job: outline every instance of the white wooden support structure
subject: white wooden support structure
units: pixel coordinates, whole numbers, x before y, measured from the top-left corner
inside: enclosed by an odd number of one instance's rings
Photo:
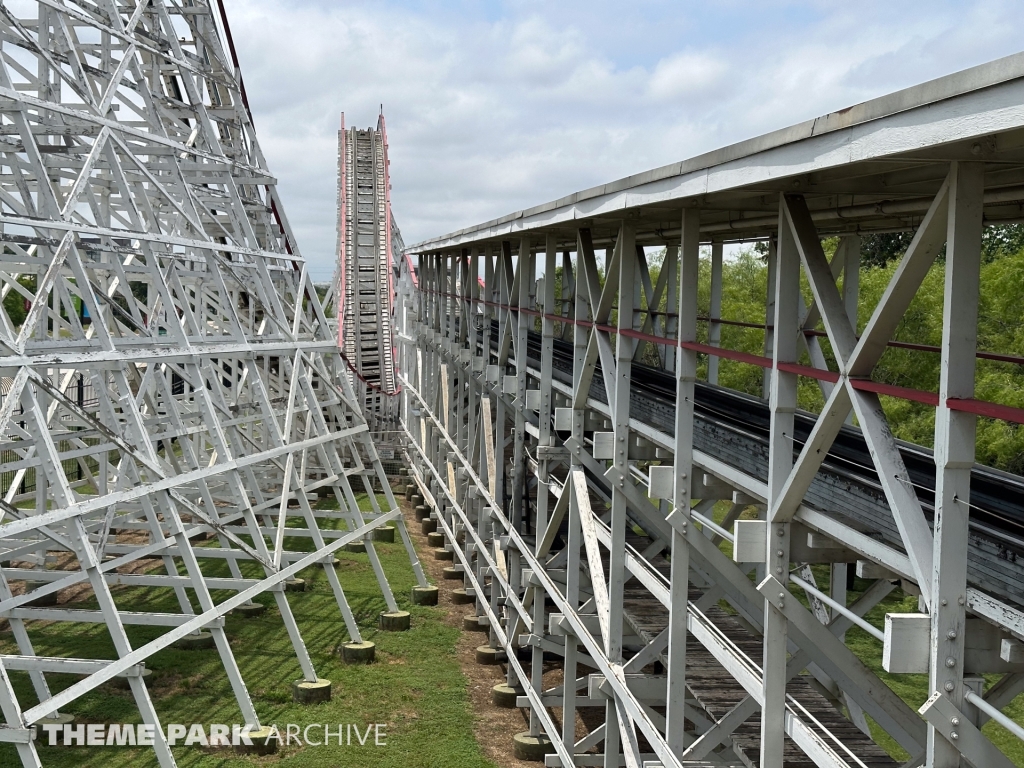
[[[937,768],[997,758],[978,725],[1001,712],[1024,689],[1019,644],[1024,638],[1023,569],[997,554],[1017,542],[1013,530],[990,527],[996,498],[1024,499],[1024,480],[975,464],[973,426],[978,415],[1021,423],[1019,410],[974,399],[981,228],[1019,220],[1024,191],[1024,58],[1021,54],[759,138],[416,244],[402,261],[402,322],[403,360],[417,363],[400,373],[410,466],[455,515],[445,534],[464,530],[473,547],[447,542],[466,567],[468,589],[492,591],[479,605],[510,660],[508,682],[521,688],[530,711],[529,733],[551,739],[547,765],[676,766],[703,760],[726,764],[850,766],[898,765],[866,732],[869,717],[919,763]],[[941,356],[942,382],[935,394],[901,390],[871,378],[930,269],[946,269],[942,348],[915,350]],[[767,242],[764,346],[736,351],[721,342],[729,267],[720,260],[726,244]],[[934,697],[918,714],[845,645],[846,632],[856,624],[881,639],[891,668],[929,672]],[[914,234],[877,306],[858,316],[862,239],[897,230]],[[936,410],[935,452],[898,442],[886,418],[885,397],[904,397]],[[864,617],[896,584],[921,597],[921,614],[871,625]],[[726,364],[760,367],[755,393],[713,388]],[[697,311],[700,248],[711,244],[710,317]],[[545,691],[537,669],[549,653],[560,655],[566,685]],[[798,380],[814,379],[826,397],[820,413],[800,410]],[[852,568],[873,583],[857,600],[845,588]],[[578,712],[604,714],[582,740],[576,736]],[[454,412],[442,407],[436,389],[442,360]],[[983,673],[1005,675],[986,693],[969,689]],[[809,564],[826,565],[830,585],[818,587]],[[666,256],[658,271],[645,254],[663,246]],[[697,379],[701,354],[711,358],[706,381]],[[451,254],[472,255],[456,270],[446,267]],[[1024,501],[998,512],[1024,518]],[[950,718],[972,725],[951,737]],[[561,723],[548,716],[548,706],[562,706]],[[451,464],[456,470],[454,486],[443,480]]]
[[[335,554],[349,543],[363,542],[387,607],[398,606],[372,543],[374,530],[394,522],[407,547],[420,584],[426,584],[339,351],[337,328],[316,291],[255,134],[222,5],[214,0],[183,4],[154,2],[27,2],[2,9],[0,188],[0,372],[5,386],[0,409],[0,617],[10,623],[14,647],[0,659],[0,711],[4,732],[23,766],[41,765],[29,727],[75,711],[77,700],[116,676],[125,677],[142,720],[161,734],[159,707],[140,672],[147,659],[185,637],[209,632],[232,690],[239,722],[259,726],[262,703],[251,698],[224,628],[225,614],[272,594],[304,681],[319,680],[283,584],[307,567],[323,568],[339,607],[338,621],[351,640],[362,639],[333,564]],[[108,631],[115,653],[110,659],[50,658],[37,654],[36,621],[67,622],[69,639],[87,622]],[[62,591],[89,586],[97,608],[44,604]],[[134,648],[125,629],[130,624],[168,628],[161,636]],[[19,701],[7,671],[28,671],[35,699]],[[158,734],[152,749],[159,766],[176,764],[165,739]],[[54,694],[51,674],[70,672],[82,678]],[[366,491],[373,510],[360,511],[356,495]],[[319,509],[319,495],[336,499],[336,510]],[[153,610],[169,594],[175,609]],[[230,597],[216,601],[212,590],[228,590]]]

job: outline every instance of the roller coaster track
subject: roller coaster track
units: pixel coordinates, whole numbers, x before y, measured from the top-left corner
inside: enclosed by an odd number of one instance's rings
[[[401,245],[401,239],[391,213],[386,131],[382,114],[375,129],[345,128],[343,115],[339,139],[339,331],[339,346],[356,379],[367,418],[375,426],[394,418],[396,405],[393,396],[398,393],[393,335],[393,270],[395,247]]]
[[[1012,435],[1024,421],[1024,409],[975,391],[976,370],[997,365],[1015,382],[1024,362],[1010,350],[977,349],[983,227],[1020,221],[1024,191],[1024,60],[1022,53],[732,146],[592,188],[409,246],[399,279],[402,415],[410,472],[445,543],[438,557],[452,560],[491,647],[508,655],[507,685],[494,696],[529,710],[529,729],[513,737],[517,754],[530,754],[550,765],[863,768],[904,762],[872,737],[880,727],[909,757],[906,767],[1012,766],[1002,749],[1024,738],[1008,707],[1024,690],[1024,478],[976,463],[976,420],[995,419]],[[725,246],[754,241],[765,246],[763,323],[721,317]],[[911,244],[866,317],[858,285],[864,233],[913,231]],[[936,347],[898,336],[904,317],[931,269],[943,272],[942,340]],[[890,384],[879,362],[890,347],[940,357],[937,392]],[[895,439],[900,400],[935,418],[934,450]],[[744,375],[744,392],[719,386],[718,360]],[[824,405],[817,414],[800,408],[801,383],[819,388]],[[903,680],[919,685],[927,678],[924,702],[898,694]],[[723,343],[722,327],[743,326],[743,350]],[[751,333],[763,334],[763,354],[748,351]],[[547,677],[556,662],[564,685]]]
[[[971,505],[968,578],[970,585],[989,592],[1024,610],[1024,478],[976,464],[971,473]],[[807,503],[843,518],[903,551],[899,535],[886,501],[861,430],[854,426],[843,426],[807,493]],[[767,481],[767,453],[770,413],[766,400],[700,381],[696,387],[695,447],[763,481]],[[663,370],[634,363],[631,380],[631,410],[639,421],[667,436],[672,433],[675,404],[675,379]],[[935,479],[933,451],[907,442],[898,443],[911,483],[930,518],[933,514]],[[572,344],[556,339],[553,344],[553,377],[567,387],[571,386]],[[805,445],[814,423],[814,414],[798,412],[795,420],[794,451]],[[541,334],[530,331],[527,350],[531,368],[539,372],[542,343]],[[597,402],[608,404],[602,376],[594,376],[589,396]]]

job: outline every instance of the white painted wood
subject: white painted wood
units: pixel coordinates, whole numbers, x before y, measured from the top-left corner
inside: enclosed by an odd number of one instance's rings
[[[558,431],[568,432],[572,430],[573,416],[573,408],[554,408],[554,419],[555,429]]]
[[[526,394],[526,406],[527,410],[538,411],[541,409],[542,399],[542,390],[527,389]]]
[[[720,347],[722,325],[720,321],[722,309],[722,276],[724,244],[715,240],[711,247],[711,270],[710,299],[708,331],[708,344],[713,347]],[[718,384],[719,365],[720,361],[716,355],[708,355],[708,382],[712,384]]]
[[[672,723],[718,728],[700,747],[710,750],[732,731],[707,720],[685,698],[685,638],[705,638],[721,664],[751,689],[750,707],[768,700],[765,755],[748,757],[773,768],[781,761],[781,733],[787,733],[818,765],[855,765],[856,758],[815,735],[785,693],[788,681],[804,669],[845,704],[855,725],[864,730],[868,714],[914,755],[922,750],[924,726],[876,676],[858,666],[840,637],[893,587],[889,579],[927,583],[934,561],[931,532],[896,448],[878,398],[847,386],[847,371],[855,362],[867,378],[901,314],[900,304],[915,295],[914,274],[925,269],[946,228],[938,225],[945,192],[932,198],[950,158],[973,148],[929,145],[930,127],[910,136],[957,99],[964,105],[982,91],[972,91],[879,112],[866,121],[831,115],[797,141],[763,144],[749,153],[721,154],[717,163],[644,174],[456,235],[468,242],[504,237],[502,266],[485,281],[484,297],[503,306],[483,310],[502,323],[496,359],[487,343],[487,362],[516,367],[516,398],[499,397],[496,446],[507,471],[515,474],[513,495],[511,516],[503,499],[488,511],[479,538],[508,554],[509,614],[504,639],[565,656],[565,679],[578,681],[580,660],[599,668],[605,702],[604,722],[585,743],[606,748],[586,762],[613,765],[635,762],[641,733],[664,765],[676,765],[691,737]],[[623,331],[662,335],[669,325],[638,308],[657,303],[674,278],[666,268],[655,283],[635,244],[660,245],[677,236],[670,219],[682,208],[677,334],[693,342],[689,323],[697,302],[686,294],[686,244],[696,253],[701,237],[770,236],[778,216],[734,211],[735,199],[752,209],[764,204],[765,188],[795,190],[782,201],[783,233],[768,249],[773,268],[766,355],[783,362],[799,362],[799,261],[806,267],[814,297],[805,319],[806,328],[824,319],[841,380],[806,446],[794,441],[795,373],[773,368],[768,483],[691,446],[686,364],[697,356],[681,346],[672,349],[677,377],[674,435],[631,415],[631,365],[650,350]],[[908,553],[822,509],[805,507],[803,496],[852,407],[863,430]],[[857,340],[857,237],[846,233],[922,216],[927,220],[872,326]],[[714,528],[691,525],[689,503],[701,496],[709,505],[719,496],[733,499],[728,528],[746,505],[772,520],[754,546],[772,578],[763,593],[720,552]],[[877,582],[850,607],[842,584],[848,564],[836,563],[828,595],[835,618],[825,625],[790,598],[784,584],[795,563],[868,559]],[[744,658],[691,611],[685,598],[690,578],[707,589],[702,606],[726,599],[757,632],[764,628],[766,653],[760,662]],[[594,703],[574,686],[542,691],[534,672],[509,666],[508,681],[524,684],[532,731],[545,717],[542,705],[563,706],[559,747],[575,751],[575,708]],[[628,660],[637,642],[614,614],[623,608],[613,593],[625,584],[645,590],[669,611],[669,633]],[[916,168],[899,201],[874,201],[869,179],[881,166],[853,165],[871,152],[860,142],[914,146]],[[647,711],[624,676],[668,651],[666,702],[678,716],[662,718]],[[523,314],[531,305],[568,313],[579,325],[542,319],[541,360],[523,361]],[[547,322],[573,347],[572,383],[546,367]],[[973,590],[964,590],[965,607],[1010,628],[1022,620],[1018,612]],[[537,284],[534,267],[518,268],[512,256],[544,233],[544,280]],[[457,473],[452,495],[486,491],[472,472],[480,462],[468,455]],[[526,630],[525,625],[549,626],[538,598],[543,594],[561,615],[556,641]],[[562,296],[549,295],[553,246],[578,252],[564,255]],[[844,234],[833,264],[826,263],[816,227]],[[579,494],[560,487],[558,461],[589,481]],[[432,361],[460,354],[449,336],[419,337],[437,348]],[[608,597],[590,598],[587,576],[597,562]],[[624,533],[643,529],[652,539],[643,552],[626,547]],[[443,460],[466,448],[456,429],[437,454]],[[540,421],[532,423],[536,399],[517,380],[524,373],[541,391]],[[610,510],[587,510],[584,523],[577,498],[610,500]],[[651,567],[650,558],[671,548],[670,577]],[[909,172],[901,159],[887,155],[887,182]],[[854,206],[835,193],[845,185],[869,192]],[[812,365],[824,366],[828,349],[811,338]],[[445,318],[455,304],[430,293],[435,314]],[[589,396],[595,374],[603,383],[606,403]],[[593,623],[607,604],[608,630],[595,634]],[[987,160],[1001,152],[987,141],[978,153]],[[479,548],[467,539],[464,553],[471,566]],[[522,491],[537,483],[536,502],[524,502]],[[458,292],[454,284],[434,281],[430,290]],[[675,201],[674,206],[636,210],[655,201]],[[995,648],[971,648],[973,663]],[[757,194],[722,195],[750,184]],[[552,431],[544,395],[556,406]],[[485,603],[497,617],[501,607],[493,596]],[[465,407],[472,415],[475,398],[468,387]],[[997,91],[1009,81],[1000,80],[985,87]],[[704,472],[721,481],[704,486]],[[810,205],[794,194],[803,189]],[[536,305],[528,294],[537,285]]]
[[[933,573],[923,575],[931,580],[931,632],[929,682],[931,692],[941,691],[957,709],[964,709],[964,639],[966,632],[967,548],[969,527],[971,472],[975,457],[976,415],[950,410],[946,399],[974,397],[983,215],[984,165],[980,163],[953,163],[949,176],[949,206],[944,295],[942,352],[940,366],[939,398],[935,426],[935,452],[936,474]],[[929,768],[958,768],[960,747],[939,730],[930,731],[928,755]]]
[[[598,460],[614,460],[616,457],[616,436],[614,432],[595,432],[593,440],[593,457]],[[625,445],[620,450],[625,451]]]
[[[737,520],[734,525],[733,562],[758,563],[765,563],[765,555],[769,537],[768,524],[762,520]]]
[[[933,728],[948,742],[956,745],[958,757],[961,752],[973,765],[997,768],[1010,768],[1014,764],[983,735],[975,725],[940,692],[935,692],[919,710]]]
[[[924,673],[928,671],[930,636],[930,619],[929,614],[887,613],[885,617],[882,666],[889,673]]]
[[[668,500],[674,499],[674,492],[676,472],[675,467],[671,465],[649,466],[649,470],[650,483],[648,493],[649,498],[655,500],[659,500],[663,499]]]
[[[510,232],[570,222],[604,213],[619,215],[630,208],[724,192],[744,186],[763,187],[779,179],[824,171],[852,163],[923,150],[948,143],[969,141],[1019,127],[1024,121],[1024,84],[1020,79],[1024,58],[1018,55],[891,95],[701,156],[577,193],[546,204],[411,246],[414,252],[463,244],[499,237]],[[839,126],[820,134],[821,125]],[[853,114],[865,115],[859,123]]]
[[[1009,663],[1018,664],[1024,664],[1024,643],[1014,638],[1005,638],[1000,641],[1000,650],[999,655],[1002,660]]]

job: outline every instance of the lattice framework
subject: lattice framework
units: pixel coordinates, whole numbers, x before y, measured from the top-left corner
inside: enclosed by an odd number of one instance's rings
[[[1012,765],[979,728],[992,718],[1022,739],[1024,730],[1003,711],[1024,689],[1024,604],[1020,590],[1024,480],[974,465],[974,428],[979,415],[1024,424],[1024,410],[975,399],[975,370],[979,356],[1022,366],[1020,357],[976,349],[983,226],[1020,221],[1024,192],[1024,55],[1018,55],[733,147],[608,184],[409,247],[401,285],[403,416],[415,478],[448,540],[491,643],[509,654],[508,681],[531,712],[528,737],[551,740],[547,766],[813,765],[830,768],[898,765],[869,738],[868,717],[911,755],[907,766]],[[939,392],[918,392],[871,379],[935,259],[945,250],[942,346],[907,345],[941,357]],[[764,325],[721,318],[723,245],[757,240],[768,246]],[[871,317],[857,318],[861,233],[912,231],[911,241]],[[887,671],[928,673],[930,698],[916,712],[853,653],[844,636],[855,624],[881,642]],[[908,398],[936,408],[935,453],[895,440],[881,396]],[[717,389],[718,365],[699,366],[701,354],[763,368],[763,401]],[[889,614],[884,632],[864,619],[897,585],[920,600],[915,614]],[[764,355],[722,347],[722,326],[763,328]],[[797,411],[797,378],[818,381],[826,405],[816,415]],[[710,251],[711,317],[698,314],[698,277],[702,246]],[[872,583],[855,601],[847,595],[846,575],[854,568]],[[542,671],[555,657],[568,684],[546,688]],[[818,589],[810,564],[829,565],[830,587]],[[666,248],[655,279],[649,249]],[[576,714],[595,711],[581,740]],[[825,256],[824,237],[840,238],[832,261]],[[723,520],[711,518],[716,502],[731,502]],[[732,561],[718,546],[725,539],[733,545]]]
[[[19,653],[0,658],[0,740],[14,742],[24,766],[40,765],[29,726],[55,717],[79,697],[117,675],[126,676],[144,722],[157,725],[156,756],[163,767],[175,764],[142,675],[145,659],[179,639],[205,630],[212,635],[245,724],[261,725],[223,630],[223,614],[271,591],[306,681],[318,679],[283,586],[306,566],[322,564],[351,641],[362,639],[331,561],[341,546],[362,539],[389,610],[398,607],[372,543],[373,530],[391,522],[399,529],[421,586],[426,584],[354,393],[342,371],[334,322],[327,317],[297,246],[248,112],[223,10],[217,2],[70,2],[42,0],[0,5],[0,366],[6,389],[0,409],[0,615],[11,624]],[[28,620],[98,623],[108,628],[118,656],[113,660],[47,658],[34,652]],[[173,591],[179,612],[158,614],[142,605],[125,605],[113,582]],[[100,606],[94,612],[44,604],[64,588],[88,582]],[[134,649],[123,627],[133,623],[168,627],[160,638]],[[28,670],[39,704],[20,705],[7,673]],[[74,672],[84,679],[53,696],[46,682],[51,672]],[[315,509],[318,492],[337,498],[337,512]],[[366,490],[374,511],[361,513],[355,496]],[[136,567],[147,558],[162,565],[167,576]],[[235,594],[217,604],[210,591],[227,589]],[[226,560],[230,578],[208,575]],[[285,546],[285,537],[309,541],[296,550]],[[378,505],[374,487],[381,486],[388,505]]]

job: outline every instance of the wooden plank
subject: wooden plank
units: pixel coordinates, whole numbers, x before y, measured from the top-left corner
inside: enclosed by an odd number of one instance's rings
[[[801,675],[788,681],[787,690],[819,723],[848,748],[869,768],[893,768],[898,764],[886,752],[840,713],[812,684],[809,676]],[[690,637],[687,648],[687,687],[699,705],[711,719],[719,720],[746,697],[746,691],[695,638]],[[637,635],[649,642],[668,625],[668,613],[664,606],[639,585],[629,585],[624,591],[624,614],[626,622]],[[755,660],[762,656],[762,641],[747,630],[739,621],[715,605],[704,612],[708,619],[725,634],[740,651]],[[760,713],[758,710],[733,732],[733,742],[751,764],[757,766],[760,749]],[[813,768],[815,764],[788,735],[784,745],[784,764],[789,768]],[[829,737],[817,726],[805,720],[805,725],[825,743],[831,743]],[[702,596],[699,590],[691,589],[689,598],[692,602]],[[654,561],[668,562],[659,555]],[[668,662],[662,653],[662,663]]]
[[[495,450],[491,410],[491,402],[489,396],[481,397],[481,415],[484,437],[486,465],[488,480],[488,488],[491,498],[496,500],[496,477]]]
[[[602,631],[602,637],[606,642],[609,635],[609,626],[610,608],[608,591],[600,547],[597,537],[585,474],[582,469],[575,468],[570,471],[570,478],[578,507],[597,613]]]

